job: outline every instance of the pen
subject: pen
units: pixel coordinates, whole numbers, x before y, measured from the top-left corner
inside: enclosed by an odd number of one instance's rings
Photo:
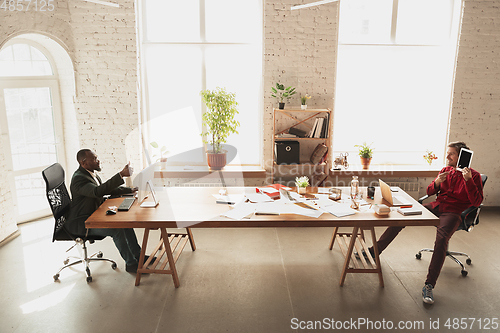
[[[217,204],[226,204],[230,205],[235,204],[235,202],[221,201],[216,201]]]
[[[400,206],[400,208],[410,208],[413,206],[411,205],[407,205],[403,206]]]

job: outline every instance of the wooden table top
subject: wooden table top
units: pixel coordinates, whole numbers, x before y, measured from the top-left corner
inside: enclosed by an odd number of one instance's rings
[[[123,198],[108,199],[86,221],[86,228],[183,228],[187,227],[196,228],[268,227],[355,227],[398,226],[434,226],[439,224],[439,219],[402,190],[397,191],[397,195],[407,198],[412,202],[413,206],[422,210],[422,215],[404,216],[393,209],[389,215],[384,217],[379,216],[371,211],[363,211],[363,207],[357,214],[338,218],[329,213],[324,213],[318,218],[309,217],[295,214],[267,215],[252,215],[251,218],[236,220],[220,216],[231,208],[231,205],[217,204],[213,194],[217,194],[221,188],[213,187],[166,187],[155,190],[160,202],[156,208],[141,208],[136,201],[128,211],[120,211],[113,215],[106,215],[109,206],[119,206]],[[366,201],[375,204],[387,203],[381,196],[380,190],[377,186],[374,200],[366,199],[366,195],[363,196]],[[239,187],[227,187],[228,194],[244,194],[245,188]],[[342,188],[344,198],[349,194],[349,188]],[[308,192],[317,193],[317,188],[309,188]],[[256,187],[248,187],[247,191]],[[363,193],[366,194],[366,189],[362,189]]]

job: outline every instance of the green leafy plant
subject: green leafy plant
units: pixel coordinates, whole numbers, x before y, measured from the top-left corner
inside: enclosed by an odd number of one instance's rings
[[[309,178],[307,176],[303,176],[301,177],[296,177],[295,181],[295,185],[298,187],[305,187],[309,186]]]
[[[235,115],[239,113],[236,107],[238,104],[235,99],[235,94],[228,92],[223,88],[218,87],[214,90],[204,90],[200,92],[203,101],[207,108],[202,117],[203,124],[206,130],[201,135],[203,138],[203,142],[212,145],[212,153],[221,153],[222,149],[222,143],[225,143],[228,136],[233,133],[238,133],[237,128],[240,124],[239,122],[235,120]]]
[[[372,145],[370,144],[366,144],[366,142],[365,142],[361,145],[356,145],[353,147],[357,147],[359,156],[365,158],[372,158],[373,154],[373,148],[369,147]]]
[[[156,161],[157,162],[161,161],[164,157],[164,155],[168,153],[166,146],[162,146],[161,149],[156,141],[154,141],[150,143],[151,146],[157,150],[158,150],[158,153],[154,153],[152,156],[152,158],[154,158],[158,157]]]
[[[296,94],[295,88],[292,88],[290,85],[287,89],[283,84],[278,83],[277,82],[275,87],[271,87],[272,92],[273,92],[271,96],[277,98],[280,103],[283,103],[285,98],[288,100],[295,94]]]
[[[305,105],[307,104],[307,100],[311,99],[311,95],[310,97],[307,93],[306,95],[301,97],[301,105]]]

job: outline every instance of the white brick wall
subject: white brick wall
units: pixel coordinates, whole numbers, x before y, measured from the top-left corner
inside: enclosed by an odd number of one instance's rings
[[[136,42],[135,23],[135,2],[131,0],[117,0],[121,8],[108,7],[77,0],[56,1],[54,12],[35,12],[33,6],[29,11],[18,12],[0,11],[0,46],[14,36],[26,33],[38,33],[48,36],[62,45],[67,51],[73,62],[75,73],[76,91],[74,104],[78,133],[66,133],[66,135],[77,135],[80,147],[95,149],[103,163],[103,177],[106,178],[118,171],[131,159],[134,164],[139,165],[138,146],[137,141],[132,142],[133,147],[125,147],[126,136],[138,125],[137,98]],[[0,201],[2,216],[0,223],[0,240],[6,236],[4,230],[15,228],[15,224],[10,193],[7,186],[2,186]],[[0,163],[0,176],[5,177],[6,166]],[[76,150],[68,153],[68,160],[75,160]],[[70,177],[74,170],[66,170]]]
[[[289,7],[308,1],[287,0],[285,1],[265,1],[264,9],[264,137],[263,147],[264,151],[264,164],[268,169],[272,164],[272,149],[271,145],[273,132],[273,108],[278,106],[278,101],[271,96],[271,87],[278,82],[288,86],[296,87],[297,94],[288,102],[286,106],[295,107],[300,107],[300,96],[307,93],[313,97],[308,101],[309,108],[333,108],[333,102],[335,85],[338,23],[338,2],[297,10],[291,11]]]
[[[485,198],[483,204],[488,205],[499,205],[500,199],[500,166],[498,162],[498,156],[500,140],[497,134],[500,126],[500,66],[498,62],[500,58],[500,30],[498,26],[500,22],[500,1],[479,1],[465,0],[464,5],[464,13],[459,46],[450,130],[449,141],[465,141],[474,152],[472,167],[479,172],[487,174],[489,178],[484,190]]]

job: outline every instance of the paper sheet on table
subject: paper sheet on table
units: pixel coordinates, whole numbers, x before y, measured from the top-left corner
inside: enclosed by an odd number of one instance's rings
[[[233,208],[222,214],[220,215],[222,216],[238,220],[245,218],[245,217],[254,213],[256,208],[256,204],[244,202],[241,202],[233,206]]]
[[[273,202],[274,200],[267,195],[262,193],[245,193],[246,198],[250,201],[254,203],[269,202]]]
[[[271,203],[264,203],[256,204],[257,208],[256,207],[256,212],[261,212],[259,213],[267,212],[283,214],[295,214],[307,216],[316,218],[320,216],[324,211],[317,209],[304,208],[296,205],[292,203],[289,203],[276,201]]]
[[[337,217],[342,217],[352,215],[356,214],[356,210],[350,208],[348,204],[336,203],[332,203],[334,204],[321,206],[321,209]]]
[[[299,201],[302,199],[301,197],[298,193],[285,190],[283,188],[281,189],[280,190],[280,199],[276,201],[280,203],[287,203]]]
[[[244,201],[244,195],[242,194],[221,195],[217,194],[213,194],[213,196],[217,199],[215,200],[221,202],[219,203],[236,204],[243,201]]]

